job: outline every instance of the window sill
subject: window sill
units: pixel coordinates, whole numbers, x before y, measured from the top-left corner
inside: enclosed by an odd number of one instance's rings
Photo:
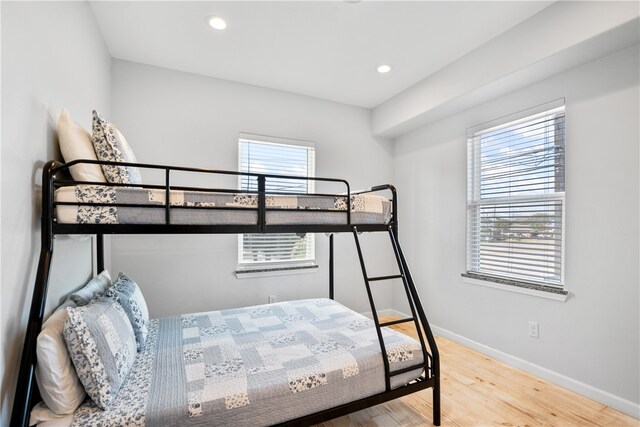
[[[463,281],[467,283],[479,285],[508,291],[548,299],[564,302],[568,299],[568,292],[562,289],[546,288],[541,285],[509,279],[504,279],[470,273],[462,273]]]
[[[318,269],[318,265],[314,263],[315,264],[292,266],[286,266],[270,267],[266,266],[250,268],[240,268],[235,271],[236,278],[240,279],[271,276],[315,273]]]

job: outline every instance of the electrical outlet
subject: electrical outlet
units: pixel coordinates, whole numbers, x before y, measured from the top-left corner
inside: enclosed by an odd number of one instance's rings
[[[268,303],[271,304],[276,302],[277,301],[276,296],[277,295],[270,295],[268,298]]]
[[[539,337],[539,326],[538,322],[530,321],[529,320],[528,327],[528,334],[530,337],[537,338]]]

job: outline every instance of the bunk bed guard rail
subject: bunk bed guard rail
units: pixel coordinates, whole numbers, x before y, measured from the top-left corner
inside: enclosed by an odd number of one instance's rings
[[[77,160],[64,164],[54,161],[47,163],[43,180],[43,193],[47,193],[49,200],[43,206],[43,214],[53,221],[54,234],[71,234],[184,233],[260,233],[349,232],[352,228],[352,200],[353,196],[387,190],[391,191],[391,218],[388,224],[359,224],[360,231],[384,231],[390,226],[397,232],[397,196],[395,188],[390,185],[381,185],[362,190],[351,192],[349,182],[343,179],[255,173],[162,165],[91,160]],[[57,206],[135,208],[158,210],[158,204],[81,202],[77,201],[69,202],[53,200],[56,188],[77,185],[98,186],[109,188],[134,188],[160,191],[164,193],[164,222],[160,224],[62,224],[55,221],[53,209]],[[178,210],[218,210],[244,212],[252,209],[245,206],[201,206],[173,205],[170,201],[173,190],[217,194],[243,195],[256,197],[257,205],[253,210],[257,212],[256,224],[194,225],[177,224],[172,222],[172,214]],[[314,213],[344,214],[345,221],[338,224],[269,224],[266,220],[266,213],[279,211],[296,212],[310,212],[307,208],[267,206],[268,195],[281,196],[333,197],[343,199],[345,207],[328,209],[313,208]],[[56,174],[67,171],[72,167],[80,164],[92,164],[122,167],[135,167],[164,173],[164,182],[160,184],[139,184],[78,181],[71,179],[57,179]],[[237,189],[236,186],[214,187],[173,185],[172,180],[176,173],[194,173],[201,176],[227,176],[246,177],[248,182],[253,179],[249,189]],[[320,182],[343,186],[344,191],[333,193],[269,190],[268,183],[281,180],[309,182]]]

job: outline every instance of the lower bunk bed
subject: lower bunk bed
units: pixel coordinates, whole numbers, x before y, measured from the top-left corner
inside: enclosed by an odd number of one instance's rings
[[[112,403],[104,411],[89,398],[72,414],[39,425],[44,426],[122,426],[126,425],[169,426],[205,425],[246,426],[274,425],[385,392],[384,367],[373,321],[330,299],[308,299],[234,309],[182,315],[150,320],[146,341]],[[389,365],[395,370],[417,365],[423,362],[420,344],[412,338],[385,327],[383,331]],[[393,377],[391,387],[395,389],[422,377],[424,372],[422,367]],[[48,419],[41,406],[35,410],[35,419]]]

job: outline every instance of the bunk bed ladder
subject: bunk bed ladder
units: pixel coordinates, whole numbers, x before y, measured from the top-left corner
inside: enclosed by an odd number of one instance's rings
[[[390,225],[388,232],[398,268],[399,274],[372,277],[368,276],[361,247],[359,240],[357,227],[355,225],[352,230],[362,271],[363,277],[382,354],[385,373],[385,388],[388,393],[391,389],[391,378],[395,376],[422,368],[424,369],[428,379],[433,379],[433,422],[435,426],[440,426],[440,392],[439,369],[439,355],[437,346],[418,296],[417,291],[401,248],[397,238],[397,229]],[[381,328],[409,322],[413,322],[419,339],[424,362],[392,371],[390,369],[389,360]],[[401,278],[411,312],[410,317],[384,322],[379,321],[371,288],[371,282],[383,281]],[[429,346],[430,352],[426,350],[425,335]]]

